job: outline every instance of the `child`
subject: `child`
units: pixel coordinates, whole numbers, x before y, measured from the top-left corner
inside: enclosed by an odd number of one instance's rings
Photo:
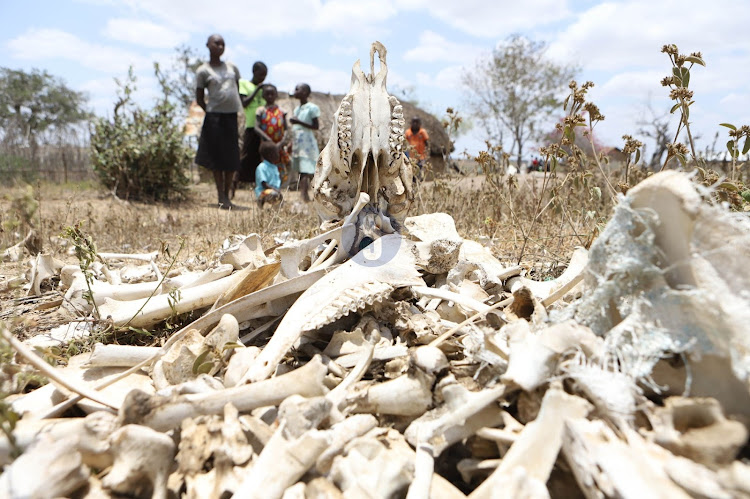
[[[423,168],[429,153],[429,135],[421,126],[421,120],[418,116],[414,116],[411,121],[410,128],[406,130],[405,137],[409,145],[409,150],[413,150],[418,168],[417,174],[419,179],[422,180],[422,170]],[[407,156],[411,155],[407,150]]]
[[[260,138],[254,129],[256,122],[257,109],[265,104],[262,96],[263,84],[268,72],[266,64],[257,60],[252,67],[253,76],[251,80],[239,79],[239,92],[245,116],[245,127],[241,157],[241,167],[233,182],[232,195],[236,189],[238,182],[254,182],[254,170],[261,160],[259,153]]]
[[[279,148],[280,159],[276,162],[279,167],[279,171],[283,185],[287,175],[287,166],[289,163],[289,157],[283,145],[287,128],[286,114],[276,103],[278,95],[276,87],[270,84],[265,84],[263,91],[263,95],[266,105],[258,108],[256,119],[255,131],[262,141],[269,141],[275,143]]]
[[[266,203],[273,205],[280,203],[283,198],[280,191],[281,181],[277,164],[279,157],[279,151],[277,145],[270,141],[263,141],[260,147],[260,154],[263,160],[255,170],[255,180],[256,184],[255,191],[259,206],[262,208]]]
[[[206,113],[200,136],[198,149],[195,160],[197,164],[212,170],[217,188],[219,208],[228,210],[234,207],[229,200],[229,190],[235,173],[240,167],[237,122],[237,113],[242,109],[238,89],[240,75],[239,70],[232,63],[220,61],[225,49],[225,43],[222,35],[214,34],[209,37],[206,45],[209,49],[210,61],[202,64],[196,69],[196,102]],[[208,102],[205,94],[208,89]]]
[[[309,202],[310,198],[308,190],[318,160],[319,150],[314,131],[319,129],[319,122],[320,110],[318,106],[308,100],[311,90],[308,84],[300,83],[295,88],[293,96],[300,100],[300,105],[294,109],[294,116],[289,120],[292,125],[293,140],[292,151],[292,172],[300,175],[299,188],[302,193],[303,201]]]

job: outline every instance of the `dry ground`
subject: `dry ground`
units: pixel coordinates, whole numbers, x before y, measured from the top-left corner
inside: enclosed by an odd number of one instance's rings
[[[281,207],[259,209],[249,188],[239,189],[233,202],[248,209],[235,211],[224,211],[216,208],[213,183],[199,183],[192,187],[191,201],[175,205],[147,204],[118,200],[89,185],[68,185],[38,184],[33,187],[33,196],[39,207],[30,219],[44,244],[42,250],[69,264],[77,264],[70,241],[61,235],[66,227],[79,223],[82,230],[91,235],[98,251],[132,253],[159,251],[158,265],[164,270],[183,244],[176,262],[206,263],[212,260],[225,239],[234,234],[259,233],[266,249],[277,243],[276,238],[287,232],[292,238],[308,238],[318,232],[318,219],[311,204],[302,203],[298,192],[288,191]],[[452,214],[460,234],[489,245],[502,262],[512,264],[520,244],[518,234],[509,223],[500,221],[503,208],[496,194],[486,185],[484,176],[456,176],[423,183],[412,209],[414,214],[442,211]],[[13,320],[15,332],[22,336],[65,323],[74,318],[57,306],[61,298],[60,292],[52,290],[40,298],[25,298],[19,278],[30,268],[28,256],[19,262],[0,262],[0,320]],[[23,197],[28,187],[16,186],[0,189],[0,226],[6,228],[0,234],[0,250],[18,242],[26,232],[25,228],[9,229],[20,217],[12,208],[12,201]],[[565,264],[574,244],[558,244],[539,253],[538,247],[530,247],[526,259],[530,268],[543,257],[548,267],[551,254],[555,263]],[[518,176],[520,189],[540,183],[540,176]]]

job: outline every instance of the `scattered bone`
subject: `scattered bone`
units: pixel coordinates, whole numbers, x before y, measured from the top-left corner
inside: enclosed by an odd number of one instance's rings
[[[229,239],[224,241],[223,245],[219,252],[220,253],[219,260],[222,264],[230,264],[236,269],[240,269],[248,267],[254,268],[258,268],[268,263],[261,244],[260,237],[258,234],[251,234],[245,237],[241,236],[233,236],[234,242]]]
[[[6,403],[24,416],[10,433],[0,432],[0,495],[247,497],[464,497],[455,484],[474,496],[537,497],[750,497],[750,466],[745,462],[750,411],[750,345],[745,327],[750,321],[748,218],[705,203],[684,173],[658,173],[630,190],[589,252],[577,250],[560,279],[540,283],[522,277],[522,267],[504,265],[479,243],[461,238],[447,213],[405,218],[413,194],[411,164],[403,158],[403,109],[386,90],[385,48],[378,42],[372,46],[370,75],[354,67],[351,91],[341,103],[313,184],[318,209],[325,221],[318,236],[297,242],[284,235],[274,253],[263,251],[257,234],[229,239],[216,256],[223,264],[189,261],[166,270],[155,263],[156,255],[107,255],[90,266],[95,302],[114,325],[148,328],[186,310],[205,313],[152,348],[98,345],[90,355],[70,359],[67,367],[49,367],[29,345],[61,346],[73,336],[101,332],[102,323],[90,317],[20,343],[0,324],[14,355],[0,367],[0,391],[14,391]],[[32,294],[59,280],[67,309],[86,316],[88,285],[78,265],[62,267],[39,256],[32,260]],[[32,368],[53,381],[24,395]],[[135,268],[115,261],[133,257],[148,263]],[[382,66],[375,72],[375,51]]]

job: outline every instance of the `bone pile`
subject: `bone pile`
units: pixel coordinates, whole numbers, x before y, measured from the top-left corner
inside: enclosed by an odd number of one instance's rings
[[[66,301],[120,327],[152,328],[177,314],[193,311],[199,318],[170,336],[161,347],[101,345],[70,360],[67,367],[50,367],[31,348],[64,343],[74,336],[96,333],[86,321],[20,342],[3,329],[3,339],[14,347],[16,361],[0,373],[4,391],[33,365],[51,382],[29,393],[7,397],[8,406],[22,416],[9,436],[0,432],[0,497],[285,497],[438,497],[750,497],[747,426],[750,421],[750,220],[707,202],[685,173],[657,173],[629,191],[590,250],[577,249],[562,277],[539,283],[523,277],[521,267],[506,267],[481,245],[459,235],[449,214],[409,216],[411,165],[402,158],[403,122],[397,101],[385,93],[385,49],[374,44],[382,65],[378,76],[364,75],[355,64],[351,92],[343,101],[313,184],[324,225],[321,235],[264,251],[256,234],[229,239],[207,268],[182,271],[163,279],[153,255],[104,255],[92,285],[94,306],[82,296],[87,289],[84,274],[45,255],[35,258],[28,286],[33,296],[48,277],[58,274]],[[134,256],[145,264],[116,264]]]

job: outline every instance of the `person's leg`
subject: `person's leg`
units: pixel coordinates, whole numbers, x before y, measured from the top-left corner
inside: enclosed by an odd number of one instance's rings
[[[236,171],[224,171],[223,174],[223,179],[224,197],[228,205],[232,208],[231,198],[229,197],[231,188],[235,177]]]
[[[311,201],[309,193],[310,177],[312,176],[308,174],[300,174],[300,178],[299,189],[302,194],[302,198],[304,202],[309,202]]]
[[[230,204],[228,197],[228,192],[227,187],[225,182],[226,174],[233,174],[233,172],[226,172],[219,170],[213,170],[214,179],[215,181],[217,190],[219,207],[222,208],[228,209]],[[231,176],[228,178],[231,180]]]

